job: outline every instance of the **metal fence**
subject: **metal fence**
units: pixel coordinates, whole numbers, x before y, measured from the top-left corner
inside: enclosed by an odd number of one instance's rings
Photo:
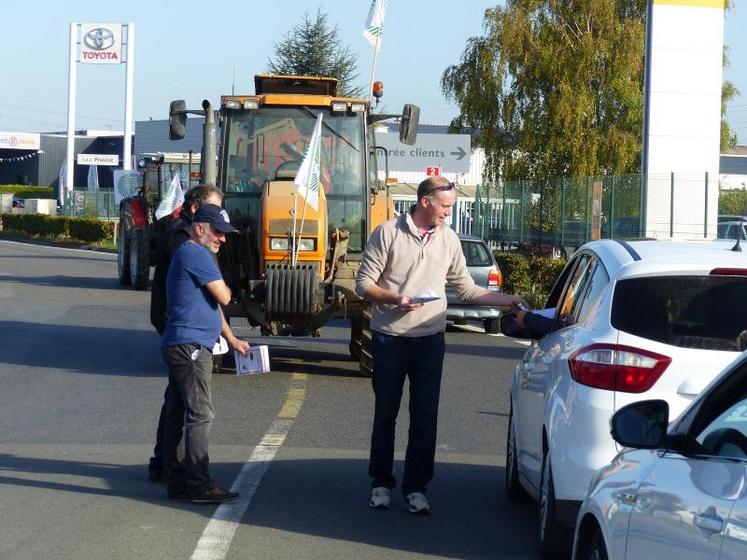
[[[524,243],[528,244],[577,247],[594,237],[640,237],[643,230],[641,206],[642,175],[588,177],[576,179],[560,178],[540,181],[508,181],[497,184],[479,186],[470,212],[460,215],[459,229],[463,232],[479,236],[497,245],[508,246]]]
[[[114,202],[114,194],[113,190],[101,190],[93,192],[81,189],[74,189],[66,198],[60,212],[64,215],[76,218],[94,218],[107,221],[114,220],[119,218],[119,211]]]

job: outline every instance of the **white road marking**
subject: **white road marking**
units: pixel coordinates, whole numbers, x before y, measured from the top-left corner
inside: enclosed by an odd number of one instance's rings
[[[112,253],[104,252],[91,249],[81,249],[55,246],[32,243],[27,243],[0,239],[0,243],[4,243],[8,244],[30,246],[38,248],[50,249],[64,251],[82,252],[89,254],[94,254],[98,256],[114,259],[116,259],[117,255]]]
[[[277,417],[242,468],[231,487],[231,491],[240,492],[240,498],[236,502],[220,505],[207,525],[190,560],[221,560],[225,559],[241,519],[249,506],[264,475],[290,430],[305,398],[305,382],[308,375],[295,373],[286,400]]]

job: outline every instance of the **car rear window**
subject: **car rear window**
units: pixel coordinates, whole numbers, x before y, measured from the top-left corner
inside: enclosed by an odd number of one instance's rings
[[[466,264],[468,267],[479,266],[489,266],[493,265],[493,260],[488,248],[484,243],[477,241],[470,241],[462,240],[461,243],[462,249],[466,259]]]
[[[616,283],[612,306],[612,326],[631,334],[679,347],[731,351],[738,350],[737,337],[747,329],[747,278],[734,276],[666,276],[624,279]]]

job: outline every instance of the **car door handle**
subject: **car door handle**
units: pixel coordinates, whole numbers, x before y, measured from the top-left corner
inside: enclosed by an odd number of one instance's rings
[[[694,525],[707,531],[717,533],[722,531],[724,526],[723,517],[699,514],[694,516]]]

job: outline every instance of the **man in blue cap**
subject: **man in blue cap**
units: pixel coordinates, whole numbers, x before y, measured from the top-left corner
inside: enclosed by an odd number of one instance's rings
[[[167,465],[168,496],[172,498],[189,498],[193,503],[216,504],[232,501],[238,498],[238,493],[229,491],[211,479],[209,472],[208,437],[214,414],[211,398],[210,381],[212,370],[212,349],[221,331],[222,321],[220,306],[230,303],[231,294],[211,254],[218,252],[226,234],[237,231],[230,222],[227,212],[219,206],[212,204],[203,204],[196,211],[193,218],[190,240],[182,244],[174,255],[168,271],[166,286],[168,320],[161,339],[161,354],[168,367],[170,388],[167,392],[167,409],[164,444],[166,457],[175,456],[181,430],[184,424],[185,457],[183,465]]]

